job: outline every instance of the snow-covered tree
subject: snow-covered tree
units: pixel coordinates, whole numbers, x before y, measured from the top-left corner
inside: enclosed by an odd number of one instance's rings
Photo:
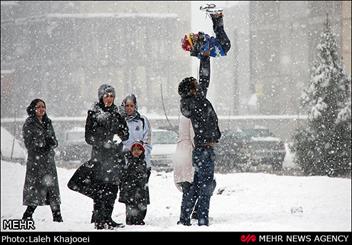
[[[292,149],[296,154],[295,162],[300,165],[306,174],[313,175],[317,174],[335,176],[351,170],[351,77],[347,75],[343,68],[341,60],[338,55],[336,37],[332,31],[328,19],[325,24],[324,30],[321,35],[321,40],[317,47],[318,54],[311,71],[311,77],[308,88],[303,93],[302,98],[302,106],[308,109],[308,121],[306,125],[298,129],[294,137]]]

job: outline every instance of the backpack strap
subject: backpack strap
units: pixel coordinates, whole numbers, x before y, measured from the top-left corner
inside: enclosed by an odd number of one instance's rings
[[[142,121],[143,127],[143,131],[145,127],[145,121],[143,117],[140,117],[140,120]]]

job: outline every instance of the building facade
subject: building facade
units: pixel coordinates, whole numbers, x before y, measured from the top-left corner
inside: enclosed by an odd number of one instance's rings
[[[191,71],[190,59],[183,53],[179,43],[182,35],[190,29],[190,3],[186,2],[123,2],[108,1],[104,2],[85,1],[79,2],[59,2],[51,1],[19,2],[1,2],[1,71],[12,71],[11,82],[2,93],[7,97],[0,100],[2,105],[8,104],[8,109],[1,110],[1,117],[13,117],[14,111],[18,111],[18,116],[25,116],[25,108],[33,98],[41,97],[46,101],[51,115],[60,116],[85,116],[87,110],[97,98],[97,89],[103,83],[111,83],[116,89],[116,104],[120,104],[123,98],[130,93],[135,93],[141,109],[146,112],[162,114],[162,102],[170,114],[175,114],[179,111],[177,88],[179,81]],[[1,74],[8,80],[9,75]]]

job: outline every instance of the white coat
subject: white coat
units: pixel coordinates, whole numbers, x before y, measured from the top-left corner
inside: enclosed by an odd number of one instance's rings
[[[177,143],[176,150],[173,160],[174,168],[174,181],[177,188],[182,192],[180,184],[182,182],[186,182],[193,183],[194,169],[192,165],[192,152],[194,148],[194,140],[193,142],[194,135],[193,126],[192,128],[191,120],[181,115],[179,122],[179,135]]]

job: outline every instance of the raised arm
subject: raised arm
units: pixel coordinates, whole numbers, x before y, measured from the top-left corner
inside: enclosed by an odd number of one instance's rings
[[[206,97],[210,81],[210,58],[209,56],[207,57],[203,57],[200,59],[199,78],[199,95],[202,96]]]

